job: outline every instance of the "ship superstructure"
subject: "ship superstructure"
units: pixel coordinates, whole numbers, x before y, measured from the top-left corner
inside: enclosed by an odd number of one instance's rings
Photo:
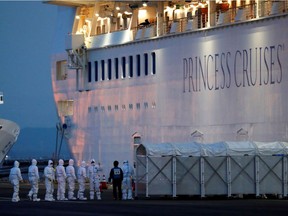
[[[95,159],[102,163],[105,168],[109,168],[114,160],[124,161],[126,159],[133,161],[133,152],[140,143],[160,143],[164,142],[181,143],[195,141],[205,143],[241,140],[266,141],[286,141],[288,136],[288,121],[286,93],[288,89],[288,26],[287,1],[149,1],[55,1],[49,3],[72,6],[67,15],[75,11],[70,32],[66,32],[64,49],[54,54],[52,61],[52,78],[55,101],[61,123],[66,124],[65,135],[72,153],[77,161]],[[66,14],[61,10],[62,18]]]

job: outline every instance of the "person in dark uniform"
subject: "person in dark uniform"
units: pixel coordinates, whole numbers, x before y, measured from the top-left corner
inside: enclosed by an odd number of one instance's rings
[[[109,182],[113,181],[112,182],[113,186],[113,199],[115,200],[119,199],[120,201],[122,198],[122,187],[121,189],[123,177],[123,173],[122,169],[118,167],[119,163],[117,160],[113,162],[114,168],[111,169],[109,178]],[[118,195],[117,193],[118,191]]]

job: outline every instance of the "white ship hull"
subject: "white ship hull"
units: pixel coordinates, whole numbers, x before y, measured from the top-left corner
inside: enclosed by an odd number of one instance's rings
[[[67,59],[67,53],[58,53],[53,57],[52,76],[55,100],[62,123],[66,123],[68,127],[65,132],[71,151],[78,162],[94,158],[103,164],[107,168],[111,167],[114,160],[122,161],[126,159],[133,161],[134,148],[140,143],[160,143],[164,142],[179,143],[185,143],[195,141],[206,143],[225,141],[249,140],[256,141],[287,141],[288,135],[288,102],[286,95],[288,88],[288,14],[284,13],[280,15],[225,25],[173,34],[142,40],[129,41],[118,45],[104,45],[97,48],[97,40],[92,38],[88,44],[88,62],[91,62],[92,80],[83,84],[74,70],[68,70],[66,79],[60,81],[56,79],[57,70],[56,63]],[[136,61],[133,65],[133,77],[115,78],[114,74],[109,78],[108,60],[119,59],[119,74],[121,74],[121,58],[126,57],[126,74],[130,71],[129,61],[130,55]],[[101,77],[101,60],[105,61],[105,79],[95,81],[95,61],[98,65]],[[61,116],[59,101],[73,102],[69,115]],[[149,72],[146,76],[144,65],[138,70],[137,55],[143,63],[148,55]],[[140,70],[140,77],[136,72]]]
[[[15,123],[11,121],[3,119],[0,119],[0,163],[1,165],[5,158],[5,157],[8,153],[10,149],[11,149],[13,145],[17,140],[20,130],[19,126]]]

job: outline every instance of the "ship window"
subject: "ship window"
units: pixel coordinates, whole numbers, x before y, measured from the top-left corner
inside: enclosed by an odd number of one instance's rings
[[[135,136],[134,139],[134,144],[139,144],[140,146],[141,142],[141,137],[139,136]]]
[[[137,76],[139,77],[141,74],[141,59],[139,53],[136,57],[137,63]]]
[[[91,66],[91,62],[88,62],[88,82],[90,83],[92,80],[92,75]]]
[[[98,106],[95,106],[94,109],[95,112],[98,112]]]
[[[56,64],[56,80],[63,80],[67,79],[67,61],[65,60],[63,61],[58,61]]]
[[[133,108],[133,104],[129,104],[129,109],[132,110]]]
[[[111,105],[108,105],[108,111],[109,111],[113,110],[111,109]]]
[[[108,59],[108,80],[111,80],[112,76],[112,63],[111,59]]]
[[[122,57],[122,78],[125,78],[126,76],[126,58],[124,57]]]
[[[137,103],[136,106],[137,110],[140,110],[140,103]]]
[[[116,61],[114,61],[115,71],[115,79],[118,79],[119,77],[119,69],[118,58],[113,59]]]
[[[130,78],[133,77],[133,56],[129,56],[129,76]]]
[[[94,73],[95,71],[95,82],[98,82],[99,79],[98,74],[98,61],[95,61],[94,63],[95,69]]]
[[[144,71],[145,69],[144,73],[145,71],[145,76],[149,75],[148,74],[148,55],[146,52],[144,55]]]
[[[59,115],[60,116],[72,116],[73,114],[73,100],[66,100],[62,101],[58,101],[57,104]]]
[[[102,81],[105,80],[105,61],[103,60],[101,60],[101,69],[102,75],[101,79]]]
[[[105,107],[103,106],[101,106],[101,111],[104,112],[105,111]]]
[[[118,111],[118,105],[115,105],[115,111]]]
[[[126,107],[123,103],[122,108],[122,110],[126,110]]]
[[[148,107],[148,102],[144,102],[144,108],[147,109]]]
[[[156,56],[155,52],[152,52],[151,56],[152,54],[152,74],[156,74]]]

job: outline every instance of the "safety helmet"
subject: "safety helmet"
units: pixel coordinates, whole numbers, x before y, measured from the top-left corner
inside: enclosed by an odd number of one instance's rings
[[[95,159],[92,159],[91,161],[91,165],[93,163],[95,163]]]

